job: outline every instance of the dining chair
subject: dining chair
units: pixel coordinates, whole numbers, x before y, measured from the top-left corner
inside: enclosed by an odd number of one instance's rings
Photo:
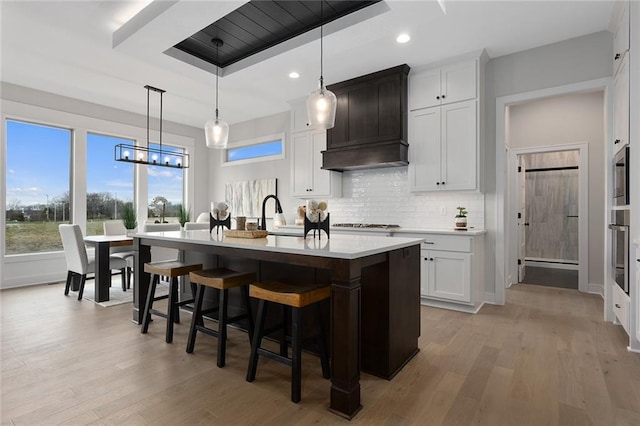
[[[64,294],[68,295],[72,279],[77,276],[80,276],[80,284],[78,296],[78,300],[82,300],[83,292],[87,274],[91,273],[95,273],[95,257],[88,255],[85,247],[81,230],[79,225],[61,224],[59,228],[66,260],[68,270]],[[117,257],[110,256],[110,269],[119,269],[122,273],[122,280],[125,280],[126,268],[127,264],[125,260]]]
[[[134,262],[134,258],[135,252],[129,247],[110,247],[110,255],[116,257],[123,259],[127,262],[126,273],[126,283],[123,279],[122,286],[123,291],[127,291],[127,288],[131,288],[131,284],[132,270]],[[112,235],[126,235],[126,229],[122,221],[118,220],[116,221],[107,221],[103,222],[103,230],[105,236]]]
[[[200,222],[186,222],[184,225],[184,229],[185,231],[192,230],[209,230],[210,226],[209,222],[204,223]]]

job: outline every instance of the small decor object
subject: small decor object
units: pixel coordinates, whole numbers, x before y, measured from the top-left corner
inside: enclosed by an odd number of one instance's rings
[[[228,210],[228,206],[226,202],[211,202],[210,225],[210,233],[215,226],[216,230],[216,234],[218,234],[219,228],[224,226],[228,229],[232,228],[231,227],[231,216]]]
[[[160,220],[155,220],[154,223],[169,223],[164,220],[165,216],[166,205],[168,201],[165,197],[161,196],[155,196],[150,205],[152,208],[155,215],[160,217]]]
[[[245,230],[246,220],[246,216],[237,216],[236,219],[236,230]]]
[[[467,229],[467,212],[465,207],[457,207],[458,213],[455,217],[455,225],[456,229],[464,230]]]
[[[191,213],[189,208],[184,208],[183,204],[179,204],[178,207],[178,219],[180,223],[181,226],[184,227],[184,224],[190,220]]]
[[[304,218],[306,214],[306,205],[302,205],[297,207],[297,217],[295,220],[295,225],[303,225],[304,223]]]
[[[256,222],[247,222],[245,226],[245,230],[248,231],[254,231],[258,230],[258,223]]]
[[[127,235],[130,232],[134,232],[137,227],[137,220],[136,213],[131,203],[126,203],[123,207],[121,211],[121,216],[123,224],[127,231]]]
[[[238,238],[256,239],[257,238],[266,238],[268,235],[268,231],[260,230],[223,230],[223,236],[227,237]]]
[[[326,201],[308,200],[305,210],[304,223],[304,234],[305,238],[310,231],[313,230],[314,239],[316,234],[316,228],[318,231],[318,237],[320,240],[320,230],[324,230],[329,239],[329,214],[327,211],[327,205]]]

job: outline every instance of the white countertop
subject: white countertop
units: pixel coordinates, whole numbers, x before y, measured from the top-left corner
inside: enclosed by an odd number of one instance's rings
[[[236,248],[294,254],[345,259],[354,259],[420,244],[424,239],[418,238],[389,237],[370,235],[346,235],[332,234],[329,240],[323,232],[320,240],[309,235],[306,239],[298,236],[286,236],[270,235],[265,238],[252,239],[224,237],[221,231],[219,235],[214,232],[210,233],[206,230],[198,230],[183,231],[157,232],[140,232],[130,236],[151,239],[180,242],[210,246]]]
[[[375,234],[388,235],[400,234],[398,236],[402,237],[402,234],[433,234],[456,235],[470,235],[474,236],[486,233],[485,230],[471,228],[467,230],[456,230],[453,228],[446,229],[414,228],[403,227],[395,228],[368,228],[346,227],[335,227],[331,226],[330,231],[332,236],[342,232]],[[270,232],[275,234],[282,233],[296,234],[302,236],[303,230],[303,226],[299,225],[286,225],[279,228]]]

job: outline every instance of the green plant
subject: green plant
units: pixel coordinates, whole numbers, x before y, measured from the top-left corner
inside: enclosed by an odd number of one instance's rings
[[[467,212],[465,207],[456,207],[457,211],[458,209],[458,214],[454,217],[459,218],[467,217]]]
[[[178,207],[178,220],[183,227],[186,222],[190,221],[190,219],[191,213],[189,208],[185,208],[182,204],[178,204],[177,209]]]
[[[126,203],[123,207],[121,211],[121,217],[124,225],[126,229],[135,229],[137,226],[137,220],[136,213],[131,203]]]

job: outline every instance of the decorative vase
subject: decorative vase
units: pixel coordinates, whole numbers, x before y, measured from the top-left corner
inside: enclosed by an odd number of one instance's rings
[[[455,220],[455,224],[456,228],[466,228],[467,226],[467,218],[465,217],[456,217]]]
[[[126,229],[126,236],[128,237],[137,232],[137,228],[132,228],[134,229]]]

